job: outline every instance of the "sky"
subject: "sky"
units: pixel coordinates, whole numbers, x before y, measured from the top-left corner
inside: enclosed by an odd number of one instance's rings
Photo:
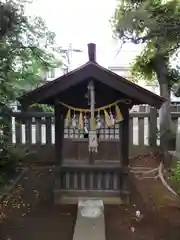
[[[104,46],[110,43],[111,39],[111,30],[108,22],[109,18],[113,13],[115,8],[116,0],[105,0],[107,1],[99,0],[53,0],[49,1],[39,0],[35,0],[31,6],[28,6],[28,13],[36,15],[41,15],[45,20],[47,24],[52,31],[56,32],[57,36],[57,40],[62,44],[72,43],[78,46],[82,46],[86,44],[90,41],[95,42]],[[103,43],[102,40],[103,36],[107,37],[103,39]]]
[[[50,30],[56,33],[56,38],[57,44],[61,46],[66,47],[70,44],[75,48],[81,49],[84,53],[78,53],[74,54],[72,59],[74,67],[76,67],[82,64],[88,60],[87,51],[87,44],[91,42],[95,43],[97,48],[97,61],[102,65],[106,67],[110,65],[129,65],[129,64],[137,53],[139,52],[141,48],[133,45],[124,46],[120,53],[116,56],[117,51],[119,48],[120,44],[112,38],[112,32],[111,27],[109,21],[110,17],[113,16],[117,0],[53,0],[49,1],[41,0],[35,0],[32,4],[27,6],[26,10],[28,15],[35,16],[41,16],[45,21]]]
[[[88,61],[87,48],[87,44],[91,42],[96,43],[96,48],[97,62],[105,67],[115,66],[130,67],[133,60],[142,50],[142,46],[138,45],[130,44],[123,45],[123,47],[119,52],[120,43],[112,38],[112,32],[109,20],[113,15],[118,0],[53,0],[49,1],[41,0],[34,0],[32,4],[27,4],[26,13],[31,16],[41,16],[45,21],[50,31],[55,32],[57,45],[67,48],[70,43],[75,48],[81,49],[84,52],[73,54],[71,70],[72,70]],[[139,82],[140,85],[145,87],[145,82]]]

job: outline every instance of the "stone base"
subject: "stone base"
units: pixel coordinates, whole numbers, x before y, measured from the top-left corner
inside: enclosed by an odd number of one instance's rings
[[[105,205],[106,204],[111,204],[115,205],[124,204],[129,204],[130,198],[130,193],[125,191],[121,193],[117,192],[118,193],[103,192],[99,192],[81,191],[75,192],[77,191],[65,191],[57,190],[57,188],[54,192],[54,203],[55,205],[64,204],[77,204],[79,200],[96,199],[102,199]]]

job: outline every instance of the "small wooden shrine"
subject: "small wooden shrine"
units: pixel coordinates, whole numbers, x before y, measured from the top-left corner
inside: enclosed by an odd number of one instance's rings
[[[75,196],[96,196],[100,197],[105,195],[118,196],[128,193],[127,181],[129,160],[128,155],[129,147],[129,110],[133,105],[146,104],[159,109],[165,100],[159,96],[131,82],[99,65],[96,61],[96,45],[91,42],[88,46],[89,61],[78,68],[28,93],[21,98],[21,103],[25,110],[34,103],[47,104],[55,106],[55,147],[57,162],[59,165],[59,169],[56,175],[55,194],[55,200],[57,203],[62,195]],[[84,136],[87,141],[87,152],[89,157],[86,163],[81,164],[77,161],[66,164],[63,158],[63,149],[66,148],[64,141],[64,127],[71,124],[74,128],[78,128],[84,131]],[[119,123],[119,153],[116,164],[106,161],[100,161],[96,162],[96,158],[101,142],[99,139],[99,130],[101,127],[101,115],[103,115],[105,120],[105,124],[110,127],[115,124]],[[100,151],[107,151],[102,146]]]

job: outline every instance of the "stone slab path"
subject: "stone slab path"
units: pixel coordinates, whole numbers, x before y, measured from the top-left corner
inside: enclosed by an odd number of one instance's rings
[[[104,211],[104,206],[103,201],[99,200],[89,200],[83,201],[79,200],[78,207],[77,219],[76,221],[74,233],[73,240],[105,240],[105,230]]]

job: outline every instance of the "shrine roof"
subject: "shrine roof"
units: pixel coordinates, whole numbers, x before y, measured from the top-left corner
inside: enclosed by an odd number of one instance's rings
[[[48,104],[49,99],[56,99],[58,95],[66,91],[71,88],[84,82],[88,79],[92,79],[105,85],[119,93],[123,94],[129,98],[135,100],[136,104],[147,104],[156,108],[160,108],[163,103],[167,100],[163,98],[122,77],[103,67],[96,62],[95,55],[95,51],[96,45],[92,43],[88,44],[89,61],[75,70],[71,71],[64,75],[59,77],[56,79],[34,90],[27,93],[20,98],[20,102],[26,107],[35,103]]]

